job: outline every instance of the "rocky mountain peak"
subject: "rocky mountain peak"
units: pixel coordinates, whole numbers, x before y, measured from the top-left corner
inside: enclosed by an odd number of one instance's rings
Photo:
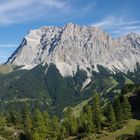
[[[129,35],[121,37],[117,39],[112,39],[112,37],[101,29],[96,27],[88,26],[81,26],[73,23],[69,23],[63,27],[45,26],[35,30],[31,30],[23,40],[23,41],[16,51],[14,52],[8,60],[7,63],[11,63],[17,65],[22,65],[26,69],[30,69],[37,65],[41,63],[45,63],[49,64],[51,63],[55,64],[58,69],[63,76],[73,76],[77,72],[77,68],[84,69],[87,73],[87,75],[89,78],[93,70],[98,71],[97,65],[101,65],[107,68],[113,72],[117,70],[124,72],[127,72],[128,70],[133,71],[135,67],[137,62],[140,63],[140,36],[135,33],[130,33]]]

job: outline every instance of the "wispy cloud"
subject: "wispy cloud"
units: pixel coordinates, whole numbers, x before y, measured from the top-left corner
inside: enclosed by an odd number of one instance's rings
[[[129,20],[123,17],[107,16],[109,17],[107,17],[100,21],[92,24],[92,26],[95,26],[100,27],[107,31],[114,36],[116,36],[126,34],[130,32],[139,32],[140,30],[140,21],[134,20]]]
[[[20,23],[20,22],[29,20],[40,17],[45,15],[48,16],[52,16],[60,12],[62,12],[64,13],[69,10],[69,5],[67,0],[66,1],[62,0],[6,0],[4,1],[0,1],[0,24],[7,24]]]
[[[0,55],[0,58],[5,59],[7,59],[7,56],[2,55],[1,57]]]
[[[94,3],[88,3],[84,5],[76,5],[78,4],[74,1],[76,0],[3,0],[5,1],[0,1],[0,25],[9,25],[17,23],[23,23],[27,21],[31,21],[35,19],[48,20],[52,19],[54,20],[58,19],[62,21],[63,20],[65,21],[72,18],[79,16],[79,17],[83,16],[90,11],[91,8]]]
[[[17,48],[18,45],[16,44],[0,44],[0,48]]]
[[[12,52],[16,49],[17,45],[15,44],[0,44],[0,63],[5,62],[6,62],[7,58],[11,55],[11,51]]]
[[[8,57],[10,56],[10,52],[9,54],[6,50],[4,52],[4,50],[0,48],[0,63],[5,62]]]

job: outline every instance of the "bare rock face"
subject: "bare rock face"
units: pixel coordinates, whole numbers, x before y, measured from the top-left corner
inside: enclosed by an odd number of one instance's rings
[[[117,69],[123,72],[127,72],[128,70],[133,71],[136,66],[136,63],[140,63],[140,35],[134,33],[121,37],[117,39],[114,39],[106,33],[99,28],[88,26],[81,26],[70,23],[63,27],[43,27],[39,29],[30,31],[30,33],[24,38],[22,43],[19,47],[11,56],[6,63],[11,63],[16,65],[21,66],[26,69],[30,69],[39,64],[43,64],[47,63],[48,64],[52,63],[56,65],[56,66],[60,72],[64,77],[69,76],[73,76],[77,72],[77,68],[84,69],[87,73],[89,78],[92,70],[98,71],[97,64],[101,65],[107,68],[113,72]],[[90,82],[90,79],[87,79],[86,83]]]

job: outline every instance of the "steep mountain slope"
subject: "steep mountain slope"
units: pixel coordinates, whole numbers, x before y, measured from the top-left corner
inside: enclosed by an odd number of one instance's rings
[[[113,99],[116,95],[120,94],[121,88],[126,84],[133,83],[140,84],[140,70],[136,69],[134,73],[133,72],[127,73],[129,74],[121,73],[113,74],[101,66],[98,65],[99,72],[93,72],[91,77],[92,81],[83,89],[83,83],[87,78],[87,73],[82,70],[78,70],[74,77],[66,77],[64,78],[54,64],[52,64],[48,67],[47,65],[39,65],[30,70],[16,70],[10,73],[6,74],[0,74],[0,106],[1,106],[0,110],[3,111],[14,109],[21,110],[25,103],[29,104],[31,110],[34,110],[34,108],[39,108],[43,110],[47,108],[50,113],[56,113],[60,115],[65,107],[70,105],[74,106],[85,100],[90,99],[93,95],[94,91],[96,91],[102,95],[103,99],[106,103],[109,99]]]

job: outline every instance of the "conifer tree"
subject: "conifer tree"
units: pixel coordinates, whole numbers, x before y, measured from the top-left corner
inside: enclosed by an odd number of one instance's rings
[[[67,132],[65,126],[62,124],[60,128],[60,131],[58,139],[60,140],[64,140],[67,136]]]
[[[133,140],[140,140],[140,125],[136,125],[135,130],[134,134],[135,132],[135,139]]]
[[[31,114],[28,107],[27,103],[25,103],[25,105],[23,109],[22,116],[22,120],[23,128],[27,135],[28,139],[30,138],[32,126]]]
[[[69,121],[69,124],[70,134],[73,135],[77,133],[77,121],[75,117],[73,116],[72,116]]]
[[[81,112],[80,116],[77,120],[77,129],[78,133],[85,133],[85,131],[86,131],[84,126],[85,116],[83,112]]]
[[[36,131],[35,130],[32,134],[32,140],[41,140],[38,132]],[[44,138],[44,140],[45,140],[45,139]]]
[[[54,116],[51,123],[51,139],[57,140],[59,136],[60,132],[59,118],[56,116]]]
[[[116,120],[118,124],[122,124],[123,122],[123,110],[122,106],[120,102],[120,99],[118,98],[116,98],[114,104],[116,117]]]
[[[11,110],[8,115],[7,118],[8,123],[11,125],[15,125],[16,126],[19,122],[19,116],[17,111],[13,110]]]
[[[35,134],[38,134],[41,140],[45,140],[46,138],[46,128],[45,124],[44,119],[40,111],[37,109],[35,112],[34,116],[34,120],[33,124],[34,122],[34,127],[33,132],[34,130]]]
[[[85,128],[87,135],[89,133],[93,133],[95,130],[95,126],[93,117],[92,112],[91,106],[90,105],[86,105],[88,106],[85,106],[84,111],[83,109],[85,116],[84,114],[85,118],[84,116],[85,121],[84,122]]]
[[[125,95],[123,98],[123,107],[124,119],[127,120],[131,118],[132,116],[131,110],[131,106],[129,102],[127,97]]]
[[[26,132],[28,139],[30,139],[32,127],[32,121],[29,114],[26,114],[26,117],[24,123],[24,131]]]
[[[6,120],[3,114],[0,114],[0,127],[2,127],[6,125]]]
[[[75,126],[77,122],[74,120],[73,115],[73,113],[72,115],[73,111],[71,107],[68,107],[66,111],[64,113],[64,118],[63,123],[65,126],[67,131],[67,135],[72,135],[75,130],[74,131],[75,127]]]
[[[107,115],[108,119],[108,120],[111,126],[111,128],[110,126],[111,130],[114,130],[116,122],[116,118],[113,106],[110,104],[109,103],[108,110],[108,117]]]
[[[97,92],[93,100],[93,120],[95,124],[96,128],[96,131],[99,132],[101,131],[101,124],[102,114],[101,107],[100,98],[98,93]]]
[[[51,125],[51,120],[49,115],[47,111],[44,111],[43,114],[43,116],[46,128],[46,137],[49,138],[50,137]]]

